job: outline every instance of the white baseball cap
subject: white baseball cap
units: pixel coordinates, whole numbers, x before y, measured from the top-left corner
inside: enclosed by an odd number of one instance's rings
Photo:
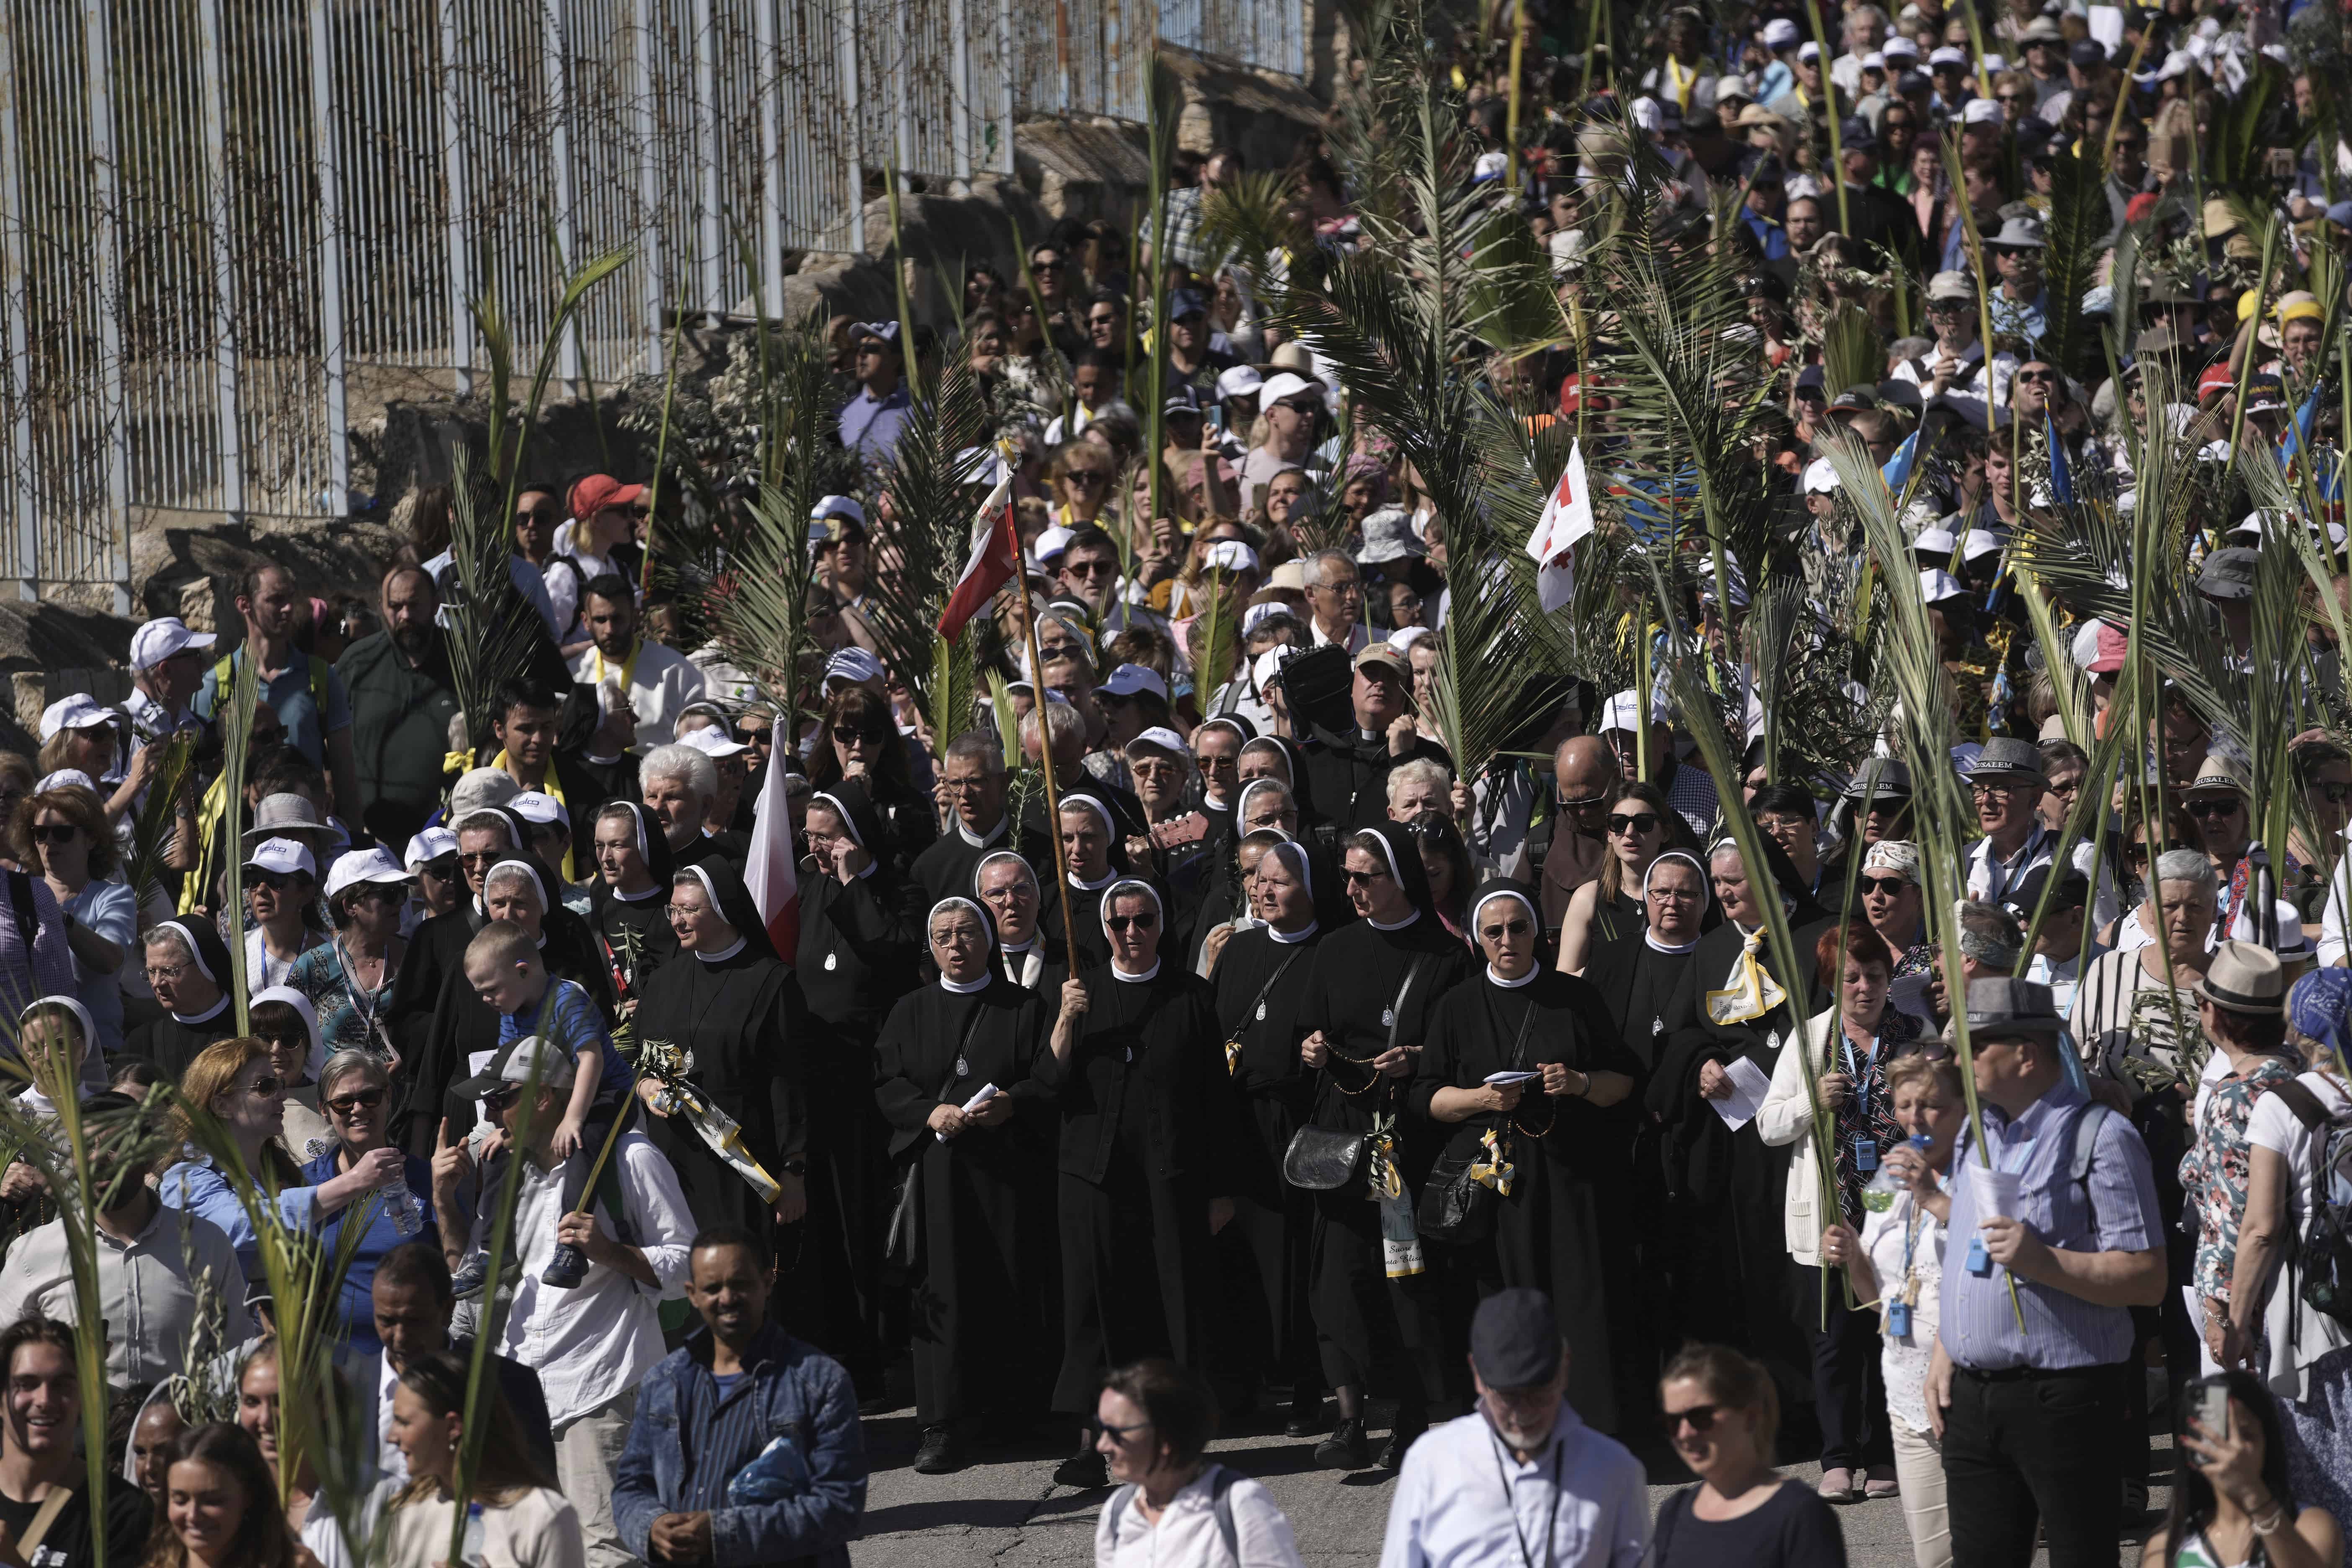
[[[864,528],[867,522],[866,515],[861,504],[853,498],[837,494],[829,494],[820,499],[812,510],[811,521],[815,521],[836,516],[845,517]]]
[[[205,649],[215,646],[217,640],[215,634],[195,632],[187,627],[179,617],[163,617],[144,622],[132,636],[129,661],[133,670],[151,669],[186,648]]]
[[[409,872],[394,860],[390,851],[380,846],[370,849],[349,851],[336,858],[325,886],[326,896],[331,900],[342,891],[359,883],[404,884],[412,879]]]
[[[868,649],[853,645],[838,649],[826,661],[824,673],[826,683],[841,679],[860,685],[884,679],[884,668],[877,657]]]
[[[1226,370],[1217,378],[1216,390],[1221,400],[1260,394],[1265,383],[1265,377],[1252,365],[1239,364]]]
[[[1965,51],[1955,46],[1940,46],[1931,50],[1927,58],[1931,68],[1952,66],[1965,67],[1968,61]]]
[[[1240,628],[1241,634],[1244,638],[1251,634],[1265,620],[1273,616],[1289,613],[1289,606],[1278,601],[1270,601],[1261,604],[1254,604],[1244,609]]]
[[[1169,694],[1166,681],[1154,671],[1132,663],[1122,663],[1112,670],[1107,679],[1096,688],[1097,692],[1124,698],[1149,690],[1165,701]]]
[[[63,730],[78,730],[111,726],[116,715],[86,693],[76,693],[49,705],[44,710],[40,723],[40,738],[45,744]]]
[[[565,822],[566,815],[562,803],[545,792],[526,790],[519,793],[508,803],[508,808],[534,825],[549,825]],[[681,743],[692,744],[691,735],[711,732],[708,731],[697,731],[681,739]]]
[[[1190,757],[1189,749],[1181,737],[1172,729],[1163,726],[1154,726],[1145,729],[1126,743],[1123,752],[1130,754],[1139,747],[1152,747],[1182,757]]]
[[[1919,54],[1916,45],[1911,38],[1898,33],[1891,36],[1883,43],[1880,53],[1889,59],[1899,58],[1917,58]]]
[[[1033,547],[1033,557],[1041,566],[1049,563],[1063,554],[1075,534],[1075,530],[1057,524],[1047,528],[1038,535]]]
[[[1252,683],[1256,689],[1263,691],[1279,679],[1282,668],[1297,656],[1299,650],[1285,643],[1270,648],[1256,657],[1252,665]]]
[[[79,787],[95,794],[100,794],[96,784],[85,771],[68,768],[58,770],[43,776],[36,784],[34,793],[38,794],[71,787]]]
[[[1798,57],[1801,61],[1809,62],[1817,61],[1821,56],[1820,45],[1814,40],[1807,40],[1799,47]]]
[[[1937,568],[1926,568],[1918,573],[1922,598],[1929,605],[1965,598],[1967,593],[1958,581],[1949,572]]]
[[[700,752],[715,759],[738,756],[750,751],[751,746],[730,740],[724,731],[713,726],[706,726],[678,736],[677,742]]]
[[[1433,641],[1435,634],[1426,626],[1416,626],[1401,628],[1391,632],[1386,640],[1391,648],[1401,655],[1408,655],[1413,647],[1425,640]]]
[[[1218,569],[1229,572],[1257,572],[1261,569],[1258,556],[1244,542],[1237,540],[1223,540],[1211,544],[1203,555],[1203,570]]]
[[[1320,390],[1299,375],[1287,372],[1280,372],[1265,381],[1260,390],[1260,402],[1262,409],[1304,394],[1311,394],[1321,399]]]
[[[1937,525],[1921,530],[1911,544],[1915,552],[1933,555],[1948,559],[1958,546],[1958,541],[1949,529]]]
[[[1962,109],[1961,122],[1965,125],[1999,123],[2004,117],[1997,100],[1980,97],[1969,100]]]
[[[1962,552],[1965,559],[1973,561],[1984,555],[1998,552],[2004,547],[2004,542],[2000,535],[1984,528],[1970,528],[1961,541]]]
[[[1603,707],[1595,733],[1604,733],[1614,729],[1634,733],[1638,727],[1637,717],[1641,710],[1636,693],[1629,689],[1612,697]],[[1663,723],[1664,720],[1654,700],[1650,703],[1649,713],[1652,723]]]
[[[244,865],[283,875],[299,872],[316,877],[316,862],[309,848],[292,839],[271,837],[261,842],[246,858]]]
[[[1832,494],[1839,489],[1839,481],[1835,468],[1827,458],[1821,458],[1813,460],[1805,469],[1802,480],[1802,489],[1805,494]]]
[[[1794,21],[1782,17],[1777,17],[1766,22],[1762,31],[1762,41],[1767,48],[1777,51],[1799,43],[1800,34]]]
[[[404,856],[404,864],[412,871],[421,865],[457,852],[458,847],[455,834],[446,827],[427,826],[411,837]]]

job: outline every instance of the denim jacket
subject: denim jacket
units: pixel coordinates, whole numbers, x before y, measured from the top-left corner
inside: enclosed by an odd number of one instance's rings
[[[659,1363],[642,1382],[625,1447],[616,1468],[612,1510],[619,1535],[631,1552],[649,1562],[651,1524],[667,1512],[711,1512],[714,1568],[807,1563],[817,1568],[849,1568],[847,1544],[859,1531],[867,1483],[867,1467],[851,1379],[841,1364],[772,1325],[764,1329],[745,1361],[751,1387],[738,1386],[722,1406],[711,1371],[713,1340],[707,1329]],[[737,1508],[725,1506],[725,1485],[780,1435],[793,1438],[813,1477],[808,1492],[771,1504]]]

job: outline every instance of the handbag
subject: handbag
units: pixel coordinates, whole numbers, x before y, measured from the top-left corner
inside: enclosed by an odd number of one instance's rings
[[[1422,1237],[1456,1246],[1478,1244],[1492,1237],[1503,1194],[1472,1173],[1487,1152],[1483,1142],[1467,1154],[1445,1153],[1433,1165],[1416,1210],[1416,1229]],[[1536,1010],[1530,1004],[1514,1041],[1509,1058],[1509,1070],[1520,1070],[1526,1037]],[[1508,1132],[1507,1122],[1496,1141],[1495,1158],[1498,1162],[1507,1157]]]
[[[919,1271],[921,1261],[917,1221],[921,1202],[922,1148],[919,1132],[908,1164],[902,1177],[887,1233],[883,1267],[902,1277],[911,1277]],[[962,1059],[983,1010],[976,1005],[966,1026],[938,1096],[940,1103],[946,1103],[945,1095],[960,1075],[955,1064]]]
[[[1282,1173],[1286,1184],[1306,1190],[1338,1190],[1361,1179],[1370,1148],[1370,1132],[1322,1128],[1310,1122],[1296,1130],[1282,1159]],[[1386,1048],[1394,1048],[1405,1001],[1428,955],[1417,954],[1412,960],[1389,1011],[1391,1017]]]

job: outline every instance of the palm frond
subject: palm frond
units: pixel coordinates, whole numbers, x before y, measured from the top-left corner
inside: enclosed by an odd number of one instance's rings
[[[2085,377],[2105,360],[2098,338],[2081,308],[2094,283],[2113,223],[2099,163],[2062,150],[2055,155],[2043,256],[2048,303],[2046,329],[2042,342],[2042,353],[2070,374]]]
[[[163,747],[162,761],[149,784],[145,802],[134,820],[132,844],[124,859],[123,879],[142,904],[161,885],[165,856],[173,840],[177,805],[184,791],[193,788],[193,777],[189,771],[196,739],[194,731],[182,731],[152,743]]]
[[[987,492],[982,480],[992,479],[993,463],[974,464],[973,451],[986,452],[991,419],[978,383],[970,372],[968,345],[961,345],[942,373],[926,418],[910,423],[902,434],[885,480],[887,515],[877,517],[865,617],[886,667],[918,676],[908,683],[919,708],[934,727],[940,725],[943,696],[932,681],[934,627],[969,554],[974,509]]]

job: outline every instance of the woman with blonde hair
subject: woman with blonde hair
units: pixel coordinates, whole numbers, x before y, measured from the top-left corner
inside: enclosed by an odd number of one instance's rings
[[[317,1561],[295,1541],[276,1501],[274,1478],[253,1436],[235,1424],[214,1423],[184,1431],[171,1447],[165,1468],[164,1529],[152,1530],[142,1568],[318,1568]]]
[[[1064,443],[1053,455],[1048,474],[1048,492],[1054,502],[1053,521],[1066,529],[1097,522],[1111,500],[1117,465],[1114,456],[1103,446],[1080,438]]]
[[[409,1357],[392,1394],[389,1441],[405,1456],[410,1479],[388,1500],[387,1568],[432,1568],[448,1558],[457,1454],[465,1435],[468,1366],[460,1357],[444,1350]],[[485,1382],[475,1415],[485,1429],[468,1480],[467,1502],[479,1508],[481,1561],[515,1564],[515,1568],[583,1568],[586,1550],[578,1514],[550,1477],[541,1474],[505,1396],[493,1379]]]

